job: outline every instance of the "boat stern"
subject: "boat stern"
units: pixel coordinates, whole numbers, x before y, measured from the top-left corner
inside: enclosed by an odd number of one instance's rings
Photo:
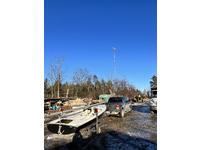
[[[48,125],[47,123],[47,127],[50,132],[60,134],[70,134],[76,132],[77,128],[72,126],[60,124],[55,123],[53,124],[49,123]]]

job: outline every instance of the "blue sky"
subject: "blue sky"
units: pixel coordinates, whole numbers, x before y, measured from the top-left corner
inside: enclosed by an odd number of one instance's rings
[[[45,77],[49,76],[48,75],[50,63],[55,63],[55,58],[62,58],[63,60],[64,81],[71,81],[73,74],[73,72],[80,68],[86,68],[90,73],[95,74],[100,78],[110,79],[113,72],[113,58],[112,47],[117,48],[116,57],[116,72],[114,76],[121,79],[126,79],[137,88],[141,90],[149,88],[149,81],[152,76],[157,73],[157,5],[156,0],[45,0],[44,17],[44,40],[45,44],[44,53],[45,56],[44,61],[44,69]]]

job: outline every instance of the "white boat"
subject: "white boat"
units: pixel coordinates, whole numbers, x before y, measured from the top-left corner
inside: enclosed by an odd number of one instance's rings
[[[82,109],[78,111],[67,114],[66,115],[61,117],[58,119],[52,121],[47,124],[47,126],[48,130],[54,133],[63,134],[67,134],[75,132],[76,130],[87,123],[88,123],[96,118],[95,108],[96,109],[98,110],[98,116],[101,116],[106,110],[106,105],[102,104],[101,105],[97,105],[89,107],[85,109]]]

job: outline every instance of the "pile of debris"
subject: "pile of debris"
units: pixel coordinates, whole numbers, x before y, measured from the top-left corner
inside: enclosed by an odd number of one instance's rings
[[[68,102],[72,107],[75,106],[83,106],[87,105],[87,102],[84,101],[84,99],[78,98],[77,99],[71,100],[68,101]]]
[[[104,101],[100,99],[98,100],[94,100],[91,98],[67,98],[69,99],[63,98],[53,98],[51,99],[47,99],[45,102],[45,112],[47,112],[49,114],[56,112],[58,112],[72,109],[81,107],[93,104],[101,103],[105,102]]]
[[[100,99],[101,100],[94,100],[91,98],[81,98],[83,99],[79,98],[75,98],[77,99],[69,100],[63,103],[63,107],[73,108],[76,107],[89,105],[99,103],[103,103],[104,101]]]

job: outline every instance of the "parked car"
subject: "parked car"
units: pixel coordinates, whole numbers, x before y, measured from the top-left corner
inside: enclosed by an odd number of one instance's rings
[[[125,113],[130,111],[132,110],[131,106],[131,102],[130,101],[127,97],[121,96],[117,96],[113,97],[110,97],[107,104],[107,113],[111,115],[121,115],[119,116],[123,118]]]
[[[156,112],[157,112],[157,98],[155,97],[153,98],[151,98],[150,101],[150,107],[151,111]]]

